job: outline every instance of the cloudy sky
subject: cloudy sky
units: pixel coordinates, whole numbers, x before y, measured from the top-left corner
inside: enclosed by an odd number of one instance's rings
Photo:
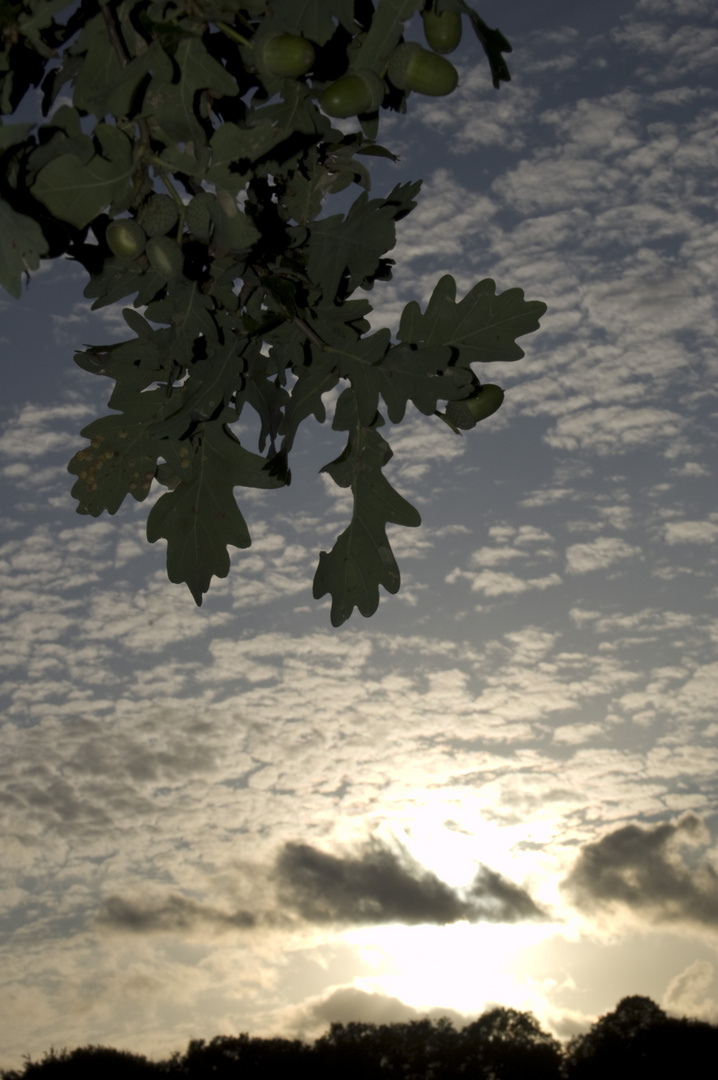
[[[0,936],[1,1067],[20,1066],[23,1054],[93,1042],[159,1055],[219,1033],[316,1037],[334,1020],[392,1021],[444,1014],[458,1025],[494,1003],[530,1010],[560,1038],[582,1029],[626,994],[647,994],[670,1011],[718,1021],[718,675],[716,441],[718,224],[718,15],[712,0],[630,0],[592,5],[560,0],[485,0],[477,8],[513,42],[512,81],[496,92],[469,30],[456,56],[461,87],[446,100],[410,99],[408,116],[385,116],[380,137],[402,157],[374,168],[374,195],[423,177],[418,209],[399,224],[395,279],[374,287],[374,325],[396,327],[404,303],[427,300],[439,275],[453,273],[460,296],[485,276],[549,305],[539,332],[521,339],[525,359],[476,372],[508,391],[501,411],[464,437],[415,411],[387,435],[395,454],[387,474],[423,516],[421,529],[390,528],[403,583],[369,621],[356,614],[337,631],[310,589],[316,560],[346,523],[347,502],[317,470],[341,451],[342,435],[308,424],[296,443],[291,489],[250,493],[241,503],[255,540],[197,609],[186,587],[167,582],[162,545],[145,542],[146,502],[96,520],[76,515],[66,468],[83,426],[102,411],[111,386],[74,366],[73,349],[122,340],[121,305],[90,313],[81,269],[69,262],[42,266],[19,301],[2,297],[0,618],[2,681]]]

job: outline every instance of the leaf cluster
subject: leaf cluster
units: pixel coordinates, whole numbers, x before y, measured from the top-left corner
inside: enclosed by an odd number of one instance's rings
[[[515,339],[536,329],[546,306],[513,288],[497,296],[493,280],[479,282],[457,303],[455,282],[448,274],[439,281],[424,312],[412,301],[402,314],[397,342],[387,329],[370,332],[368,290],[391,278],[397,222],[414,209],[421,182],[398,184],[384,197],[370,198],[370,176],[362,157],[396,157],[376,141],[382,108],[405,112],[409,93],[391,84],[386,69],[410,19],[424,7],[423,0],[82,0],[79,7],[55,0],[29,0],[1,6],[0,111],[10,115],[30,87],[41,87],[45,123],[0,125],[0,283],[14,296],[41,258],[65,255],[86,267],[93,310],[128,299],[123,315],[134,336],[120,344],[90,346],[74,358],[83,369],[114,381],[108,404],[113,412],[82,429],[88,443],[69,462],[80,514],[115,513],[127,496],[144,501],[156,481],[167,489],[149,511],[148,540],[166,539],[169,580],[187,583],[198,605],[214,577],[229,573],[228,546],[249,547],[251,534],[233,496],[235,487],[278,488],[291,483],[290,455],[300,424],[310,417],[326,420],[325,395],[339,393],[333,429],[346,432],[346,449],[323,470],[353,496],[354,514],[330,553],[321,552],[313,596],[331,595],[331,623],[338,627],[356,608],[367,617],[377,609],[380,585],[394,594],[401,579],[387,536],[387,524],[419,525],[419,513],[394,489],[383,471],[393,452],[379,429],[402,421],[410,402],[423,415],[447,418],[438,406],[473,396],[481,385],[471,365],[524,356]],[[357,118],[357,131],[338,130],[318,104],[324,89],[351,70],[371,72],[386,89],[381,107]],[[306,74],[279,78],[262,61],[264,39],[279,33],[310,41],[314,60]],[[469,18],[489,60],[494,86],[510,77],[502,56],[511,46],[461,0],[436,0],[436,10],[458,10]],[[145,230],[147,242],[118,248],[107,227],[127,220]],[[347,212],[323,216],[325,200],[355,184],[362,189]],[[233,429],[252,414],[258,426],[257,451],[243,447]],[[151,223],[160,189],[175,202],[176,212]]]

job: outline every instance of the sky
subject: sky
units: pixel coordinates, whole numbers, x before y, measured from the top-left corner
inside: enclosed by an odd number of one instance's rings
[[[253,542],[197,609],[186,587],[167,582],[163,545],[144,538],[150,499],[97,519],[76,515],[66,463],[84,443],[78,431],[104,409],[112,385],[76,367],[72,351],[126,337],[120,304],[91,313],[82,267],[67,261],[43,263],[19,301],[0,297],[2,364],[0,415],[0,666],[2,670],[0,785],[0,1068],[21,1067],[23,1055],[93,1042],[162,1057],[198,1038],[247,1033],[314,1040],[334,1021],[385,1023],[445,1015],[460,1027],[493,1003],[532,1011],[546,1029],[566,1040],[630,993],[650,996],[670,1013],[718,1021],[718,622],[716,485],[718,200],[718,13],[712,0],[636,0],[590,5],[558,0],[485,0],[476,9],[512,41],[511,81],[496,92],[469,27],[455,55],[460,87],[444,100],[411,96],[407,115],[382,114],[380,139],[401,161],[372,163],[373,196],[422,177],[418,208],[398,224],[394,277],[369,293],[373,326],[396,329],[404,303],[426,301],[441,274],[454,274],[460,297],[485,276],[549,305],[539,331],[519,340],[526,357],[476,371],[507,390],[502,410],[461,437],[410,407],[406,422],[382,429],[395,452],[386,475],[423,516],[421,529],[389,528],[403,583],[374,615],[331,628],[328,601],[311,598],[315,562],[347,523],[347,499],[318,469],[340,453],[344,439],[327,424],[305,424],[294,451],[291,488],[241,495]]]

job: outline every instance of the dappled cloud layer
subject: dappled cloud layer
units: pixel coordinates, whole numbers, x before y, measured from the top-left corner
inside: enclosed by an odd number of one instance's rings
[[[75,516],[66,464],[110,388],[71,368],[71,350],[125,334],[119,305],[90,314],[76,265],[39,272],[15,307],[2,300],[5,342],[23,354],[0,434],[3,534],[0,543],[0,669],[2,676],[0,966],[6,1039],[0,1066],[18,1066],[24,1053],[92,1041],[160,1054],[221,1031],[315,1035],[332,1020],[388,1022],[424,1015],[475,1016],[489,1001],[530,1009],[562,1037],[583,1029],[621,993],[648,993],[672,1011],[718,1019],[716,804],[718,796],[718,647],[715,473],[718,103],[713,76],[718,39],[714,5],[696,0],[639,0],[604,26],[588,11],[556,27],[511,27],[513,81],[498,94],[462,51],[456,55],[462,83],[450,101],[412,102],[407,117],[390,117],[385,141],[402,155],[398,166],[377,162],[375,189],[424,175],[418,208],[399,224],[394,279],[373,289],[374,324],[393,326],[407,300],[426,301],[439,274],[454,273],[460,295],[488,275],[549,304],[540,332],[520,340],[527,357],[477,374],[507,388],[502,410],[463,436],[414,410],[391,434],[390,482],[422,512],[420,529],[389,528],[403,583],[370,622],[356,615],[339,631],[330,630],[328,604],[312,600],[311,583],[318,555],[346,525],[349,499],[318,470],[342,451],[343,440],[325,424],[296,442],[290,489],[240,494],[253,542],[197,609],[185,588],[167,582],[162,545],[145,542],[146,501],[97,520]],[[254,450],[257,432],[243,414],[240,436]]]

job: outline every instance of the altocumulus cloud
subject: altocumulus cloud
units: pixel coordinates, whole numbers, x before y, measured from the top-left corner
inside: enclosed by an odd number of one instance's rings
[[[709,544],[714,543],[718,538],[718,523],[710,520],[694,521],[668,522],[665,527],[665,541],[670,545],[686,543]]]
[[[618,561],[640,555],[640,548],[630,544],[620,538],[600,537],[591,542],[571,545],[566,549],[567,572],[571,574],[580,574],[592,571],[606,569]]]
[[[710,840],[703,821],[692,813],[686,813],[674,823],[668,822],[651,827],[628,825],[608,834],[596,842],[586,844],[562,886],[578,908],[590,911],[602,906],[622,905],[658,923],[683,923],[718,929],[718,873],[706,857],[689,862],[679,854],[678,848],[706,846]]]

